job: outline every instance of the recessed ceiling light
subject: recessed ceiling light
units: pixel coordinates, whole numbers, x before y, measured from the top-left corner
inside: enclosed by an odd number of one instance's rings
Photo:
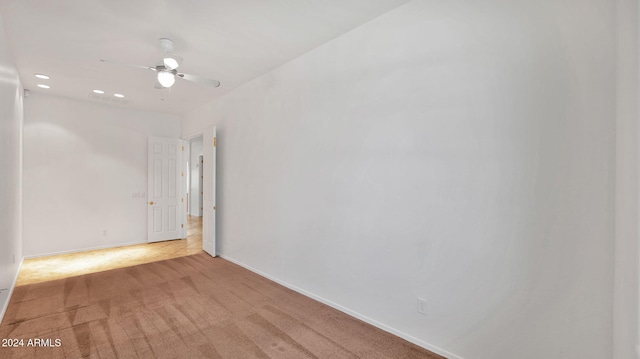
[[[100,94],[104,94],[104,91],[100,90],[96,90],[98,89],[92,91],[95,93]]]
[[[46,75],[42,74],[35,74],[35,77],[42,79],[50,79],[50,77]]]
[[[115,93],[114,96],[120,98],[124,98],[125,96],[121,94],[117,93]]]
[[[50,87],[50,86],[42,84],[37,84],[37,87],[45,89],[49,89]]]

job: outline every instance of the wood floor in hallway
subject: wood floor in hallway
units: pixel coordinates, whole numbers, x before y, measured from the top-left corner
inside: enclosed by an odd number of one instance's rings
[[[181,239],[96,250],[36,258],[24,260],[17,282],[17,286],[67,278],[74,276],[148,263],[195,254],[202,253],[202,217],[189,216],[187,238]]]

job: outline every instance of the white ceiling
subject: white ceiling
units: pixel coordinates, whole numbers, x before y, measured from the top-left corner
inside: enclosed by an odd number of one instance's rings
[[[217,98],[235,88],[408,1],[404,0],[0,0],[0,10],[11,51],[25,89],[90,101],[104,102],[118,106],[177,114],[182,114]],[[185,59],[178,71],[222,81],[220,88],[211,88],[179,79],[170,90],[154,89],[155,73],[142,69],[99,62],[103,59],[155,67],[160,55],[158,40],[161,36],[171,38],[175,44],[175,51]],[[128,104],[114,103],[113,93],[123,93]],[[104,99],[91,97],[93,88],[106,91]],[[50,75],[51,80],[39,80],[34,77],[35,72]],[[40,82],[52,87],[46,91],[35,86]]]

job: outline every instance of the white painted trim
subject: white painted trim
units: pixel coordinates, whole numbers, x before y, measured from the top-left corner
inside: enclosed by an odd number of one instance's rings
[[[150,243],[145,240],[143,241],[130,242],[112,245],[108,245],[92,247],[70,250],[66,251],[62,251],[40,254],[25,256],[24,259],[28,259],[45,257],[57,255],[89,251],[103,249],[114,248],[128,246],[133,245]]]
[[[205,129],[201,129],[201,130],[195,132],[189,135],[185,136],[183,134],[182,139],[190,142],[192,140],[203,135]]]
[[[12,295],[17,283],[17,280],[19,276],[25,258],[23,257],[19,265],[12,284],[9,290],[8,297],[7,295],[7,300],[4,304],[1,311],[0,312],[0,322],[1,324],[9,304],[11,300]]]
[[[395,329],[375,320],[340,305],[336,303],[319,296],[300,288],[278,279],[221,253],[217,253],[218,256],[277,283],[297,292],[320,302],[351,316],[361,320],[380,329],[397,336],[410,342],[449,359],[464,359],[461,357],[446,351],[438,347]]]

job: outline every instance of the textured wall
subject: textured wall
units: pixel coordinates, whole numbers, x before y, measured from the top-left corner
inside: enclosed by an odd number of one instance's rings
[[[638,106],[640,96],[639,87],[639,22],[640,18],[638,0],[618,0],[618,27],[617,86],[616,90],[617,104],[616,137],[616,225],[615,246],[614,317],[614,359],[623,359],[640,358],[640,299],[640,268],[639,264],[640,254],[639,210],[638,183],[640,169],[638,149],[640,111]]]
[[[571,1],[412,1],[296,59],[212,103],[186,115],[182,132],[190,134],[215,123],[218,129],[218,247],[221,254],[332,303],[421,344],[467,358],[607,358],[612,352],[614,231],[615,103],[615,3],[605,0]],[[418,297],[428,300],[427,317],[415,311]]]
[[[147,238],[147,141],[148,136],[180,138],[180,119],[172,115],[130,110],[34,93],[25,103],[24,148],[24,256],[33,256],[145,242]]]
[[[23,117],[22,88],[7,45],[2,19],[0,16],[0,169],[0,301],[0,321],[9,301],[9,293],[14,283],[22,257],[21,211],[22,152],[22,129]]]

